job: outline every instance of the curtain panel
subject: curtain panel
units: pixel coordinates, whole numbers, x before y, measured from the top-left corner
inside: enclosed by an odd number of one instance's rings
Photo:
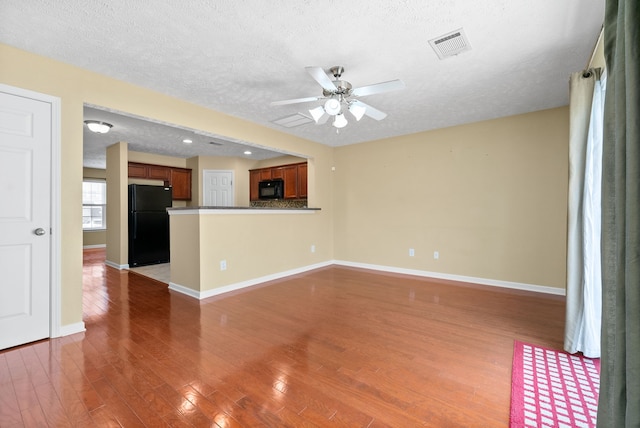
[[[564,349],[570,353],[582,352],[586,356],[592,358],[600,358],[601,302],[601,290],[600,247],[602,130],[604,101],[603,97],[604,83],[600,79],[601,69],[590,69],[582,72],[572,73],[570,80],[570,125],[567,260],[567,292]]]
[[[607,72],[607,91],[605,105],[602,192],[602,278],[603,296],[601,378],[597,423],[597,427],[640,427],[640,131],[640,0],[606,0],[604,34],[604,49]]]

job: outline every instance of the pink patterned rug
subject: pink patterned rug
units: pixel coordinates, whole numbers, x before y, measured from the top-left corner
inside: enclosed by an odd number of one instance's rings
[[[514,347],[511,401],[510,427],[581,427],[588,428],[596,426],[597,406],[599,392],[600,360],[587,358],[516,341]]]

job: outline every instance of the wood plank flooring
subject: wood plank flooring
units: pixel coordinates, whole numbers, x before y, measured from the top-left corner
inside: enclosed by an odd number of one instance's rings
[[[358,427],[508,427],[513,339],[561,349],[564,320],[564,301],[562,297],[338,267],[325,268],[200,302],[167,290],[166,284],[132,273],[105,267],[103,248],[84,252],[84,315],[87,332],[0,351],[0,427],[88,427],[95,426],[120,427],[285,427],[341,426]]]

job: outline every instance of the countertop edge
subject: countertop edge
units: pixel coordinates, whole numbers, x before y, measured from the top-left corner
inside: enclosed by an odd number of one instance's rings
[[[321,210],[320,208],[286,208],[264,207],[220,207],[201,206],[197,207],[183,207],[167,208],[168,215],[183,215],[206,214],[312,214]]]

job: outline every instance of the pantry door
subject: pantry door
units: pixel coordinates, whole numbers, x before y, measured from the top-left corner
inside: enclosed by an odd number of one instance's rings
[[[233,171],[217,170],[203,170],[203,196],[204,206],[212,206],[223,207],[234,206]]]

